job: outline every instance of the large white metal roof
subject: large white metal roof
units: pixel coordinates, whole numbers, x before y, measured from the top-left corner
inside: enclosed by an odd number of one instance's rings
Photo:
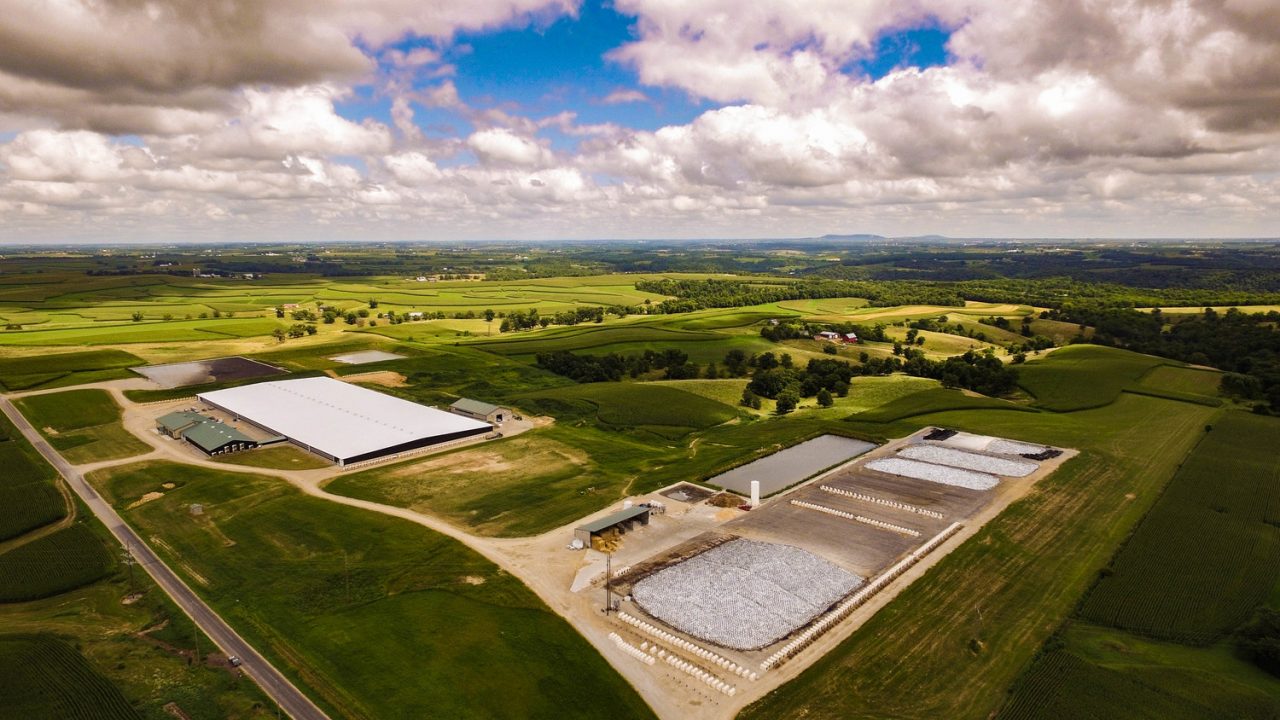
[[[265,382],[203,393],[197,397],[245,419],[334,457],[350,458],[430,437],[491,428],[488,424],[327,377]]]

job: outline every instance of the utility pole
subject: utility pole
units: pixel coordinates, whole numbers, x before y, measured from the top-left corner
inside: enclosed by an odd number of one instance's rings
[[[128,573],[130,589],[130,594],[136,593],[136,588],[134,572],[134,566],[136,563],[131,551],[131,542],[128,539],[122,553],[122,561],[128,569]]]
[[[612,553],[606,553],[606,580],[605,584],[606,594],[605,613],[607,616],[611,609],[611,577],[612,579],[611,563]]]

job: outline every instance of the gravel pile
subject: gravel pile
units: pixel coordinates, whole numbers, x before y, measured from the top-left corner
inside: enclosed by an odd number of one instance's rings
[[[872,461],[866,464],[866,468],[895,475],[977,490],[989,490],[998,484],[997,478],[990,474],[902,458],[894,457]]]
[[[747,650],[769,646],[805,624],[864,583],[862,578],[802,549],[785,545],[737,539],[664,569],[638,582],[631,591],[635,601],[650,615],[691,636],[732,649]]]
[[[904,448],[897,453],[898,457],[1009,477],[1024,477],[1036,471],[1038,464],[1027,460],[1014,460],[983,455],[950,448],[926,445],[915,445]]]

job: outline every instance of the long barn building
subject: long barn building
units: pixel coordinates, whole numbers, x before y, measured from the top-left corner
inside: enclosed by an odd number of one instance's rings
[[[274,434],[284,436],[297,445],[343,466],[490,432],[491,424],[436,409],[326,377],[257,383],[199,394],[198,400]]]

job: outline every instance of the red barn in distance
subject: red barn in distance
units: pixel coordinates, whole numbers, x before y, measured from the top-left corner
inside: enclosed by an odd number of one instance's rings
[[[814,335],[814,340],[823,341],[827,341],[835,343],[840,343],[857,344],[859,340],[856,334],[851,332],[843,334],[831,331],[823,331]]]

